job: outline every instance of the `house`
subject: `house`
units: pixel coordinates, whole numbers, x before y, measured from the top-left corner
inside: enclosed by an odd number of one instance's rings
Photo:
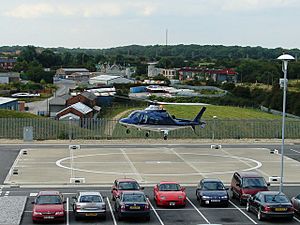
[[[61,69],[57,69],[56,72],[55,77],[56,77],[64,79],[68,79],[68,76],[74,73],[80,73],[89,72],[89,70],[85,68],[59,68]]]
[[[18,100],[14,98],[0,97],[0,109],[14,110],[18,110]]]
[[[66,108],[66,102],[71,96],[68,94],[63,94],[65,95],[58,96],[54,98],[52,98],[49,102],[49,111],[50,117],[55,117],[57,113],[65,108]]]
[[[15,65],[17,62],[18,61],[14,58],[0,58],[0,69],[7,70],[12,70]]]
[[[68,79],[78,81],[88,81],[91,76],[92,78],[93,74],[94,73],[88,72],[77,72],[73,73],[69,75],[68,74]]]
[[[94,108],[97,104],[96,99],[97,97],[94,93],[90,92],[86,92],[88,91],[84,92],[83,92],[66,100],[66,105],[69,106],[74,104],[78,102],[80,102],[90,107],[90,108]]]
[[[172,79],[176,79],[175,78],[177,74],[179,69],[165,69],[161,68],[160,70],[160,74],[162,74],[162,75],[170,80]]]
[[[56,112],[56,117],[60,120],[69,120],[70,118],[70,117],[75,120],[81,120],[87,118],[92,118],[93,116],[93,109],[86,105],[80,102],[76,102],[78,103],[73,104],[62,110],[57,113]]]
[[[15,72],[11,72],[7,73],[0,73],[0,83],[3,84],[7,84],[13,82],[19,82],[20,80],[20,74]]]
[[[124,83],[134,83],[134,80],[133,80],[123,77],[115,75],[102,75],[98,76],[90,78],[89,83],[93,85],[110,85]]]
[[[149,78],[158,76],[160,74],[160,70],[161,69],[157,68],[156,67],[157,62],[152,62],[148,63],[148,72],[147,74]]]
[[[232,82],[236,82],[237,80],[237,71],[236,73],[234,69],[212,69],[197,67],[184,67],[180,69],[179,70],[179,80],[193,80],[196,78],[200,80],[206,80],[211,79],[215,81],[216,82],[221,82],[225,81]]]

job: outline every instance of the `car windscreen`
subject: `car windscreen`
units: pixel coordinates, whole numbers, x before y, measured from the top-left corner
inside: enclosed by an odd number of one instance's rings
[[[268,203],[288,203],[290,202],[286,196],[284,195],[265,195],[265,202]]]
[[[225,189],[224,185],[220,182],[204,182],[203,185],[203,190],[225,190]]]
[[[267,186],[266,182],[265,182],[264,178],[260,177],[250,177],[248,178],[243,178],[242,183],[242,187],[245,188],[266,188]]]
[[[122,201],[125,202],[138,202],[142,203],[146,202],[146,198],[145,195],[141,194],[123,194]]]
[[[40,195],[42,196],[38,196],[35,202],[35,203],[40,205],[47,204],[62,204],[62,200],[60,196],[56,195]]]
[[[102,202],[102,200],[100,196],[96,195],[85,195],[80,197],[80,202],[85,203],[101,202]]]
[[[140,187],[139,186],[136,182],[120,182],[119,185],[119,189],[122,190],[139,190]]]
[[[179,191],[181,190],[179,185],[177,184],[160,184],[159,186],[159,190],[162,191]]]

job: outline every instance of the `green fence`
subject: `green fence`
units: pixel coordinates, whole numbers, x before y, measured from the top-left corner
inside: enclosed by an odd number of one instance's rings
[[[134,129],[130,129],[130,133],[126,134],[126,128],[120,125],[117,121],[109,119],[86,119],[79,121],[59,121],[49,118],[44,119],[28,118],[0,118],[0,138],[17,139],[23,139],[23,128],[28,126],[33,128],[33,136],[35,140],[64,139],[69,139],[70,137],[73,139],[114,139],[137,138],[145,138],[146,131]],[[177,138],[181,139],[188,138],[211,139],[214,135],[214,138],[219,139],[265,138],[281,138],[281,120],[259,120],[255,119],[249,120],[217,119],[215,120],[207,120],[207,126],[203,129],[197,126],[195,133],[190,129],[181,129],[169,132],[169,138]],[[285,136],[286,138],[295,139],[300,137],[300,120],[292,119],[286,119],[286,127]],[[154,132],[150,132],[149,138],[161,138],[162,134]]]

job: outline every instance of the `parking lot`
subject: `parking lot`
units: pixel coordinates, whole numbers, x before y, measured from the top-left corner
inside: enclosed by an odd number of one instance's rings
[[[220,178],[228,188],[233,171],[256,171],[263,175],[267,181],[272,176],[279,176],[280,154],[270,154],[270,148],[237,146],[218,149],[213,149],[209,147],[183,146],[172,147],[168,146],[158,147],[143,146],[127,147],[91,147],[74,150],[72,158],[68,147],[51,148],[47,147],[22,148],[14,161],[10,171],[7,175],[3,186],[1,186],[0,197],[9,196],[28,196],[27,203],[22,217],[21,224],[28,225],[32,224],[31,215],[34,196],[41,190],[58,190],[62,192],[67,202],[65,206],[68,212],[66,224],[158,224],[162,225],[173,224],[255,224],[300,224],[299,216],[295,217],[293,221],[275,220],[259,222],[254,214],[246,212],[245,207],[239,205],[236,200],[231,200],[228,208],[203,207],[197,202],[195,194],[196,186],[200,179],[207,177],[213,177]],[[149,222],[134,219],[122,221],[117,221],[113,209],[114,203],[111,199],[110,188],[115,178],[128,177],[135,178],[143,186],[151,204],[151,218]],[[78,190],[91,190],[100,191],[105,197],[107,205],[107,220],[82,220],[76,221],[72,211],[72,198]],[[153,200],[153,185],[161,180],[179,181],[186,189],[188,200],[185,208],[161,208],[156,206]],[[291,151],[292,157],[285,157],[285,184],[284,192],[290,198],[300,192],[299,178],[300,166],[298,159],[300,155],[299,149]],[[83,178],[82,183],[70,184],[70,176],[78,178]],[[278,182],[271,182],[271,190],[278,190]],[[14,174],[15,168],[18,173]]]
[[[183,224],[240,224],[244,225],[257,224],[299,224],[300,218],[295,217],[293,221],[275,220],[259,222],[254,214],[246,212],[245,207],[244,206],[240,206],[236,200],[231,200],[230,204],[228,208],[208,207],[201,207],[196,199],[195,192],[195,187],[187,187],[186,191],[188,196],[188,201],[185,208],[160,208],[155,205],[153,198],[152,188],[148,187],[145,188],[145,192],[148,196],[152,206],[151,214],[151,218],[149,222],[137,219],[132,219],[121,221],[117,221],[114,214],[110,209],[109,205],[113,206],[114,202],[110,200],[110,188],[97,188],[85,188],[81,190],[96,190],[101,192],[106,197],[107,209],[107,220],[99,220],[95,219],[75,221],[71,204],[72,198],[79,189],[80,188],[72,188],[54,189],[61,191],[68,202],[69,202],[68,207],[69,211],[68,216],[68,221],[64,224],[89,224],[93,225],[98,224],[114,224],[112,225],[121,224],[148,224],[163,225],[172,224],[176,225]],[[21,223],[23,225],[31,225],[32,223],[31,217],[33,196],[41,189],[24,189],[9,189],[7,196],[18,195],[22,196],[27,195],[28,199]],[[293,186],[289,186],[285,188],[286,192],[290,196],[294,195],[299,192],[299,187]],[[278,190],[277,185],[270,188],[276,190]],[[3,195],[7,194],[7,190],[3,190]]]

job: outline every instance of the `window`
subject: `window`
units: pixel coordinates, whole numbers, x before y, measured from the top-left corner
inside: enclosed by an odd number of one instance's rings
[[[278,195],[278,194],[276,195],[265,195],[265,202],[268,203],[289,203],[289,201],[286,196],[282,195]]]
[[[225,190],[225,188],[221,182],[205,182],[203,186],[203,189],[206,190]]]
[[[251,177],[249,178],[243,178],[243,185],[242,183],[243,188],[263,188],[267,187],[267,185],[264,179],[265,178],[260,177],[256,178],[257,177]]]
[[[180,191],[181,189],[179,185],[177,184],[162,184],[159,186],[159,190],[162,191]]]
[[[62,198],[61,200],[60,196],[56,195],[41,195],[39,196],[38,196],[36,200],[36,204],[42,205],[47,204],[62,204]]]
[[[102,202],[102,200],[100,196],[96,195],[84,195],[86,196],[81,196],[80,201],[80,202],[85,203],[98,202]]]
[[[120,182],[119,185],[119,189],[122,190],[138,190],[140,189],[139,185],[135,182]]]
[[[123,194],[122,198],[123,202],[146,202],[146,197],[144,195],[140,194]]]

